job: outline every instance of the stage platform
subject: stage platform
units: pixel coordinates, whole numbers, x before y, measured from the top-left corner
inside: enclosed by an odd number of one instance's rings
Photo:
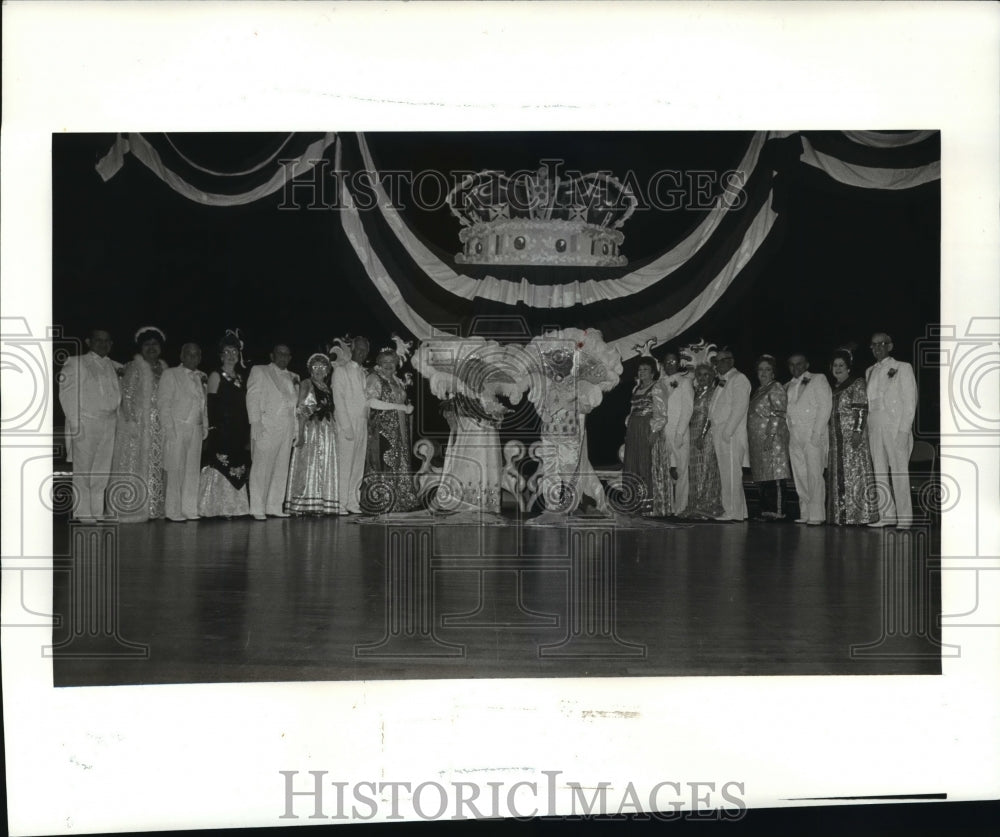
[[[937,634],[940,610],[939,529],[928,524],[907,531],[757,522],[652,525],[587,517],[561,525],[525,525],[512,518],[487,525],[436,525],[419,517],[364,525],[346,517],[82,525],[55,520],[54,675],[55,686],[433,678],[936,674],[942,670]]]

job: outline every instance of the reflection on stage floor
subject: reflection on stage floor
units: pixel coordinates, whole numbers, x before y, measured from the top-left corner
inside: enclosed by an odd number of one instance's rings
[[[471,525],[434,526],[425,518],[364,526],[344,517],[88,526],[55,521],[53,652],[55,686],[136,684],[434,678],[934,674],[940,673],[942,649],[936,639],[940,611],[939,532],[935,526],[906,531],[749,522],[629,528],[604,519],[575,520],[569,526]]]

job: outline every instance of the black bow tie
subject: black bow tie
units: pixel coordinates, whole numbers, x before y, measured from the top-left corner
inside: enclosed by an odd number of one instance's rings
[[[717,386],[722,387],[724,387],[726,383],[726,379],[721,377],[717,377],[716,382]]]

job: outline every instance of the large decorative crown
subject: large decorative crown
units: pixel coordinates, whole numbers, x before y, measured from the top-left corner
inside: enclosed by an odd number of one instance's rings
[[[456,263],[491,264],[573,266],[621,266],[628,262],[619,250],[624,238],[619,229],[635,210],[637,202],[630,189],[605,172],[561,177],[556,166],[550,170],[544,166],[534,173],[509,175],[489,169],[466,177],[446,197],[451,210],[463,226],[458,236],[465,247],[456,256]]]

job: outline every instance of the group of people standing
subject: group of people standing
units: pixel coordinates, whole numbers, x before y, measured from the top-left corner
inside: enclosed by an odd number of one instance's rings
[[[667,353],[661,366],[650,356],[641,357],[628,422],[623,460],[625,472],[637,475],[645,487],[647,515],[738,521],[748,519],[741,469],[747,465],[759,490],[761,519],[785,520],[784,485],[791,478],[798,498],[798,523],[910,527],[912,515],[908,467],[913,445],[912,427],[916,408],[916,385],[911,365],[892,358],[892,338],[877,332],[869,345],[875,361],[862,375],[855,373],[855,355],[847,348],[834,351],[830,364],[831,383],[824,374],[811,373],[806,355],[794,354],[787,360],[791,379],[784,385],[777,380],[777,363],[773,355],[760,355],[755,364],[758,385],[754,390],[747,377],[735,369],[732,351],[699,344],[679,354]],[[681,371],[681,354],[689,361],[690,370]]]
[[[287,368],[292,354],[286,344],[273,345],[269,364],[245,368],[239,332],[228,332],[219,343],[218,366],[209,373],[201,372],[202,350],[191,342],[180,347],[180,365],[170,368],[161,357],[166,339],[161,329],[149,325],[135,332],[136,355],[122,366],[109,358],[112,341],[107,331],[96,330],[85,340],[89,352],[67,360],[59,376],[59,398],[66,417],[68,458],[72,462],[75,516],[82,521],[100,520],[113,510],[118,522],[137,522],[161,518],[179,522],[209,517],[286,517],[297,514],[361,514],[361,486],[367,472],[372,483],[392,493],[394,511],[416,507],[409,465],[410,440],[407,416],[414,410],[396,373],[397,357],[394,348],[378,352],[373,370],[364,369],[370,346],[364,337],[339,342],[339,351],[314,353],[307,361],[308,377],[302,380]],[[105,497],[112,476],[116,483]]]

